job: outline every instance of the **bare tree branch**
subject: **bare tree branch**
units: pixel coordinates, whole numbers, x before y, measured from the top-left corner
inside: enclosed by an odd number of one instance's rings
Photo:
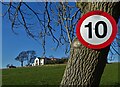
[[[23,26],[28,36],[29,36],[37,41],[37,40],[39,41],[40,40],[44,51],[43,53],[45,56],[46,46],[45,48],[46,42],[46,37],[49,36],[56,44],[56,50],[59,46],[66,45],[66,53],[68,52],[70,45],[72,42],[74,38],[76,33],[75,28],[76,30],[76,25],[78,21],[80,18],[81,14],[81,10],[72,5],[67,2],[56,2],[58,3],[47,2],[37,3],[37,5],[41,6],[43,7],[41,7],[43,11],[36,11],[33,7],[28,4],[30,3],[22,2],[11,2],[9,3],[2,3],[3,5],[8,7],[6,11],[4,12],[3,17],[6,15],[8,15],[10,21],[11,21],[13,33],[14,32],[15,34],[14,29],[17,28],[21,27]],[[117,46],[120,47],[120,45],[119,40],[120,42],[119,32],[116,38],[116,43],[113,42],[112,47],[113,50],[116,50],[115,52],[118,54],[119,54],[117,51],[115,47]],[[35,20],[37,19],[37,21],[34,21],[35,23],[32,21],[30,21],[30,19]],[[39,26],[39,28],[35,29],[38,24]],[[57,27],[57,29],[54,28]],[[112,51],[111,53],[113,53]]]

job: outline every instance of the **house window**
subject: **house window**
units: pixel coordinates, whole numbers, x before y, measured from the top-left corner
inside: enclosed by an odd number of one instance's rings
[[[38,64],[38,60],[36,60],[36,67]]]

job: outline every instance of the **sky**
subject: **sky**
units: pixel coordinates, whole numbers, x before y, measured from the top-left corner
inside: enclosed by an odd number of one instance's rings
[[[43,52],[43,48],[42,48],[41,44],[32,39],[27,36],[25,31],[24,30],[24,29],[19,28],[17,31],[18,35],[14,34],[12,30],[11,29],[11,23],[8,19],[6,15],[3,19],[2,17],[2,67],[5,68],[7,64],[12,64],[16,66],[20,66],[20,62],[16,61],[15,59],[21,51],[33,50],[36,51],[37,56],[40,57],[41,57]],[[64,49],[65,50],[64,46],[62,47],[60,47],[55,51],[51,49],[56,45],[49,39],[48,40],[47,38],[48,42],[46,45],[47,49],[46,52],[46,56],[48,57],[52,55],[57,58],[65,57],[69,55],[65,55]],[[118,55],[113,56],[116,58],[111,62],[115,62],[118,61]],[[3,7],[2,10],[6,10],[7,9]]]

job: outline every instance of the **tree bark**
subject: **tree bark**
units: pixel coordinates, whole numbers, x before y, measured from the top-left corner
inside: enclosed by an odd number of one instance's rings
[[[101,77],[104,70],[105,66],[107,62],[107,57],[110,47],[111,46],[109,46],[105,48],[100,50],[96,50],[90,49],[84,46],[79,42],[77,38],[75,38],[71,45],[70,56],[70,58],[66,67],[62,80],[60,85],[61,87],[68,86],[72,86],[89,87],[98,87],[100,82]],[[106,12],[110,14],[115,18],[116,22],[118,22],[119,15],[119,7],[120,3],[104,2],[92,2],[94,3],[88,2],[90,3],[84,2],[85,3],[80,2],[76,5],[81,9],[82,13],[83,14],[84,14],[90,11],[99,10]]]

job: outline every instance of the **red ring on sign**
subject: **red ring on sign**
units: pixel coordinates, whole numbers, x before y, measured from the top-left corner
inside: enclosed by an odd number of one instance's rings
[[[90,12],[89,12],[81,17],[81,18],[78,22],[76,28],[76,34],[79,41],[85,46],[92,49],[100,49],[104,48],[112,43],[115,37],[116,37],[117,31],[117,26],[116,22],[112,16],[105,12],[101,11],[92,11]],[[103,43],[98,45],[94,45],[90,44],[83,39],[80,33],[80,28],[82,24],[82,22],[88,17],[93,15],[100,15],[105,17],[109,20],[112,25],[112,33],[110,37],[107,41]]]

